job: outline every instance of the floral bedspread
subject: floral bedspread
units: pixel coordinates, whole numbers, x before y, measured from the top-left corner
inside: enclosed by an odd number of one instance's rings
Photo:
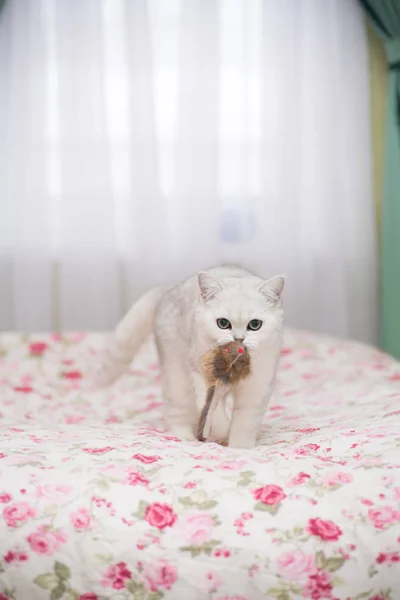
[[[201,600],[293,600],[298,598],[400,600],[400,364],[373,349],[297,332],[287,332],[276,390],[266,416],[259,445],[253,450],[238,451],[213,444],[187,443],[164,433],[158,367],[153,346],[150,341],[127,375],[109,390],[96,390],[91,376],[106,337],[98,334],[34,335],[3,334],[0,340],[0,599],[27,600]]]

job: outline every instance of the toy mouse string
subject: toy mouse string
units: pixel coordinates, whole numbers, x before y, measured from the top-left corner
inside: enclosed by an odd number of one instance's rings
[[[200,441],[205,441],[209,434],[210,428],[210,422],[207,423],[207,417],[213,415],[216,405],[213,410],[210,410],[212,402],[214,397],[216,386],[210,386],[207,391],[206,400],[203,408],[200,415],[197,432],[197,439]]]

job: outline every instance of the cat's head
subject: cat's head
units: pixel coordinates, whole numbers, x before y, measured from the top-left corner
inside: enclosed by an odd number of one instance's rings
[[[282,328],[283,322],[282,293],[284,286],[284,277],[277,276],[267,280],[262,280],[256,277],[230,277],[222,279],[217,279],[208,272],[200,272],[198,276],[199,292],[201,300],[198,315],[208,337],[215,343],[222,345],[239,338],[249,350],[256,350],[276,332]]]

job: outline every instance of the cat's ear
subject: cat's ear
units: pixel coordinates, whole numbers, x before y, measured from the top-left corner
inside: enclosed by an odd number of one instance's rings
[[[282,294],[285,282],[284,276],[276,276],[267,280],[259,287],[259,291],[265,298],[268,302],[274,305],[278,304],[281,299]]]
[[[198,282],[202,299],[206,302],[211,300],[217,296],[221,292],[223,288],[219,281],[213,277],[208,273],[203,271],[198,273]]]

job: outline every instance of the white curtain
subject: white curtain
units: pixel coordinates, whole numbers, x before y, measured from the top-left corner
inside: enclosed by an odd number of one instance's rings
[[[46,330],[53,328],[109,329],[141,292],[155,284],[179,280],[201,268],[227,261],[241,263],[266,277],[283,272],[287,277],[285,305],[289,325],[376,342],[377,318],[377,265],[371,178],[368,65],[365,25],[357,0],[36,0],[7,0],[0,23],[0,329]]]

